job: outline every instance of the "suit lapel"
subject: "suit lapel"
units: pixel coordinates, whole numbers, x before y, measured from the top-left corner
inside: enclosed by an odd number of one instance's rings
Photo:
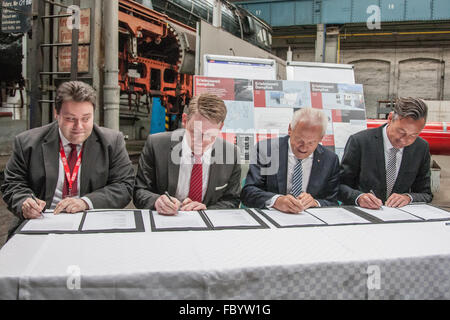
[[[96,128],[95,125],[91,134],[88,138],[83,145],[83,150],[81,166],[80,185],[80,197],[88,193],[89,181],[90,177],[94,176],[93,171],[92,171],[95,167],[95,162],[103,160],[104,159],[97,158],[105,154],[101,152],[101,147],[98,141],[98,138],[96,132]]]
[[[220,171],[215,159],[216,148],[215,144],[211,152],[211,163],[209,169],[209,173],[207,187],[203,201],[204,204],[209,204],[214,194],[216,186],[215,179],[220,173]]]
[[[45,138],[42,147],[43,156],[45,171],[46,182],[45,189],[45,200],[47,204],[47,207],[50,207],[54,196],[55,191],[59,173],[59,136],[58,125],[56,121]]]
[[[289,149],[288,145],[289,141],[289,136],[287,136],[279,139],[279,169],[277,174],[278,190],[279,194],[286,194],[287,192],[287,177],[288,157],[288,153]],[[274,154],[273,155],[274,150],[272,150],[271,149],[272,153],[271,158]]]
[[[174,163],[171,156],[173,151],[173,150],[177,145],[182,143],[182,140],[184,135],[181,135],[181,137],[179,141],[172,141],[172,139],[170,139],[170,150],[167,161],[168,161],[167,165],[168,171],[167,170],[168,180],[168,190],[167,190],[170,195],[175,195],[178,183],[178,181],[180,166],[181,154],[182,150],[181,145],[179,147],[179,155],[178,159],[179,159],[178,163]]]
[[[322,168],[322,163],[323,152],[322,148],[319,144],[313,154],[313,161],[309,179],[308,185],[306,189],[306,192],[312,194],[316,194],[317,192],[318,191],[313,189],[314,184],[312,183],[314,179],[320,176],[321,176]]]
[[[378,186],[374,186],[375,189],[377,189],[377,195],[381,200],[386,199],[386,171],[385,160],[384,149],[383,136],[382,132],[384,125],[378,128],[374,137],[375,141],[374,145],[376,149],[375,150],[376,157],[374,165],[371,167],[376,168],[377,172],[377,176],[380,178],[380,182]]]
[[[403,149],[403,153],[401,162],[396,181],[395,182],[392,190],[393,194],[398,188],[399,184],[404,180],[400,177],[402,177],[405,175],[405,171],[409,166],[410,163],[413,162],[414,152],[414,144],[408,146]]]
[[[212,147],[211,153],[211,157],[209,170],[207,187],[203,201],[204,204],[207,204],[211,202],[213,198],[215,191],[216,186],[217,188],[217,177],[221,175],[221,170],[220,163],[224,163],[224,159],[219,157],[226,155],[225,149],[223,149],[221,153],[217,151],[219,147],[225,148],[225,144],[224,144],[223,140],[219,140],[219,138],[217,138]]]

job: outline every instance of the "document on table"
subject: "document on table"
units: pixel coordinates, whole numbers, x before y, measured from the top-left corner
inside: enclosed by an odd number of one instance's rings
[[[261,210],[264,215],[274,224],[279,227],[301,226],[314,225],[325,225],[325,222],[322,221],[313,216],[309,213],[304,211],[300,213],[293,214],[281,212],[277,210],[272,209],[270,210]]]
[[[56,215],[51,212],[47,211],[43,214],[44,218],[32,219],[28,220],[25,224],[20,230],[20,232],[45,232],[45,233],[57,231],[78,231],[83,217],[83,212],[75,213],[76,214],[61,213]]]
[[[134,211],[118,211],[111,210],[113,211],[88,211],[85,218],[82,228],[82,231],[111,230],[124,229],[136,229],[136,223],[135,218]]]
[[[401,210],[402,210],[412,214],[416,216],[426,220],[441,219],[450,219],[450,212],[448,212],[439,208],[430,205],[424,204],[412,204],[402,207]]]
[[[244,227],[242,228],[253,227],[251,228],[258,227],[256,228],[262,227],[261,222],[254,216],[245,209],[237,209],[233,210],[227,209],[229,210],[207,210],[203,211],[207,217],[213,228],[223,228]]]
[[[204,229],[209,229],[206,223],[203,219],[201,215],[198,211],[180,211],[175,215],[161,215],[155,211],[151,211],[151,222],[153,231],[157,231],[158,229],[165,230],[181,230]]]
[[[328,225],[347,224],[356,224],[369,223],[371,222],[345,209],[333,207],[331,208],[323,207],[325,208],[310,208],[305,210],[317,218],[323,221]]]
[[[369,209],[358,207],[357,209],[365,212],[381,220],[386,222],[391,221],[418,221],[423,220],[409,213],[399,209],[390,207],[382,206],[381,209]]]

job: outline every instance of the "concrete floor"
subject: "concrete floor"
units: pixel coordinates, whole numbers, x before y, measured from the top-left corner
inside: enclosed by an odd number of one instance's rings
[[[432,203],[441,206],[449,208],[450,206],[450,156],[432,156],[432,160],[435,160],[441,168],[440,187],[439,192],[435,193]],[[18,224],[18,219],[11,213],[10,213],[6,207],[6,205],[1,198],[1,192],[0,195],[0,249],[6,241],[8,230]],[[135,208],[131,202],[126,208]]]

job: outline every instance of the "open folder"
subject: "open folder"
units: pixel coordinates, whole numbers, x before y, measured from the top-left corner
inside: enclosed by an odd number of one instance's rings
[[[317,226],[336,225],[362,224],[367,223],[371,223],[371,221],[366,219],[355,213],[347,210],[341,207],[324,207],[322,208],[310,208],[302,212],[293,214],[291,213],[286,213],[273,209],[257,209],[263,216],[278,228],[297,227]]]
[[[375,210],[362,208],[358,207],[357,209],[366,213],[384,222],[399,222],[418,221],[416,222],[425,221],[450,220],[450,212],[444,210],[429,204],[416,204],[412,203],[412,204],[407,205],[400,208],[393,208],[382,206],[381,210]]]
[[[163,215],[159,214],[155,211],[152,211],[150,215],[151,225],[152,231],[176,231],[199,230],[212,230],[235,229],[253,229],[268,228],[268,226],[256,215],[249,209],[225,209],[223,210],[211,210],[189,211],[180,211],[175,215]]]
[[[90,210],[72,214],[62,213],[56,215],[51,211],[46,211],[42,218],[27,220],[18,228],[17,233],[26,234],[70,233],[100,233],[123,232],[145,232],[142,216],[140,210]]]

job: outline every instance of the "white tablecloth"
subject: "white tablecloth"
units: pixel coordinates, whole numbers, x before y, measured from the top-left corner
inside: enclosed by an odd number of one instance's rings
[[[150,232],[149,211],[142,211],[146,233],[123,233],[26,235],[16,234],[0,251],[0,299],[228,299],[450,299],[450,227],[441,222],[401,223],[276,229]],[[74,268],[80,272],[79,282],[74,281]],[[69,284],[80,283],[75,288]]]

